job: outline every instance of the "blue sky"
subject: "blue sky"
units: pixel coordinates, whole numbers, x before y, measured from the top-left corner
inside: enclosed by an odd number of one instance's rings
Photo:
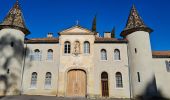
[[[24,16],[26,24],[31,33],[27,38],[46,37],[47,32],[52,32],[57,38],[57,33],[63,30],[76,24],[76,20],[79,20],[79,24],[84,27],[90,29],[91,29],[91,25],[94,15],[97,14],[97,31],[101,34],[106,31],[111,31],[114,26],[116,29],[116,37],[118,38],[122,38],[119,36],[120,32],[124,29],[132,4],[136,4],[135,5],[140,15],[144,21],[146,25],[153,29],[155,31],[149,36],[151,37],[152,49],[155,50],[170,50],[170,8],[169,3],[170,5],[170,0],[20,0],[20,2]],[[15,2],[15,0],[1,0],[0,3],[0,21],[2,21],[5,16],[11,7],[12,7]]]

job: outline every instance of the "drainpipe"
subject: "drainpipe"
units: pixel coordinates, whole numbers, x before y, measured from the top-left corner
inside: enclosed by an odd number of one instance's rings
[[[25,65],[26,54],[27,48],[27,44],[26,42],[26,46],[24,50],[23,57],[23,63],[21,76],[21,85],[20,89],[21,87],[20,94],[21,95],[22,95],[23,89],[23,78]]]

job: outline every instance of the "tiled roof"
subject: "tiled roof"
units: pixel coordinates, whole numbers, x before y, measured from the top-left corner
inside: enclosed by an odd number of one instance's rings
[[[98,37],[100,38],[95,38],[95,43],[127,43],[128,42],[127,39],[120,39],[112,38],[108,38]]]
[[[14,28],[18,29],[22,31],[26,34],[29,34],[30,33],[28,29],[26,27],[24,20],[23,14],[20,7],[18,0],[17,0],[15,4],[10,10],[6,17],[4,19],[0,24],[0,29],[5,28]]]
[[[59,42],[59,38],[34,38],[32,39],[27,39],[26,38],[25,43],[58,43]]]
[[[27,39],[26,38],[25,43],[58,43],[59,42],[59,38],[33,38],[31,39]],[[95,38],[95,43],[127,43],[127,39],[123,39],[109,38],[105,38],[101,37],[99,38]]]
[[[152,51],[153,58],[170,58],[170,51]]]
[[[153,31],[153,30],[146,26],[143,21],[139,14],[138,13],[134,5],[133,5],[130,12],[126,25],[125,29],[121,32],[121,36],[125,37],[127,35],[133,32],[138,31],[143,31],[141,30],[145,31],[149,32],[149,33]]]

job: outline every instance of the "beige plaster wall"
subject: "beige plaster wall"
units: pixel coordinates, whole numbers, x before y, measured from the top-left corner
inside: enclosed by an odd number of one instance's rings
[[[127,36],[128,42],[128,49],[130,72],[132,85],[132,89],[133,97],[137,97],[143,95],[143,94],[145,91],[145,90],[152,81],[153,79],[153,70],[151,66],[153,65],[152,62],[152,55],[150,41],[149,33],[147,32],[141,31],[137,31],[132,33]],[[141,73],[140,74],[140,82],[138,82],[138,77],[137,72]],[[135,54],[135,47],[137,51]]]
[[[96,97],[100,97],[102,96],[101,85],[101,74],[102,72],[106,72],[108,73],[109,85],[109,97],[112,98],[130,98],[129,81],[128,65],[127,48],[127,44],[107,43],[96,43],[94,46],[94,60],[95,64],[94,68],[95,72],[93,74],[94,80],[95,78],[94,85],[95,83],[94,88]],[[115,76],[116,72],[121,72],[123,80],[123,88],[117,88],[116,85],[116,81]],[[115,49],[119,49],[120,51],[121,60],[114,60],[114,51]],[[103,61],[101,59],[101,49],[105,49],[107,52],[107,60]]]
[[[166,62],[165,64],[166,59],[168,61],[170,61],[170,58],[154,58],[153,61],[153,69],[155,74],[157,87],[159,92],[161,93],[163,97],[170,98],[169,91],[170,93],[170,85],[169,87],[170,79],[170,72],[168,72],[166,68]]]
[[[46,43],[48,44],[38,43],[40,44],[27,44],[27,49],[28,47],[27,53],[31,50],[40,49],[38,50],[42,51],[42,60],[40,61],[30,61],[29,56],[26,60],[24,68],[23,82],[22,87],[22,92],[23,94],[36,95],[57,95],[58,79],[58,71],[60,58],[59,51],[59,45],[58,43],[50,44]],[[52,83],[51,88],[47,89],[44,87],[45,81],[45,76],[47,72],[51,72],[52,76]],[[33,72],[37,72],[38,76],[37,81],[37,86],[36,88],[32,88],[30,87],[31,79],[31,75]],[[48,49],[52,49],[53,51],[53,59],[52,61],[48,61],[47,58],[47,53]],[[26,44],[25,45],[26,47]]]

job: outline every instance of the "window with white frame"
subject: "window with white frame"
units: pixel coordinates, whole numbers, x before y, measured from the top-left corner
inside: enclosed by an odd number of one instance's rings
[[[87,41],[85,41],[84,44],[84,52],[85,54],[89,54],[90,52],[90,43]]]
[[[42,57],[42,51],[38,50],[40,49],[35,49],[34,51],[34,55],[33,60],[37,61],[41,61]]]
[[[107,60],[107,53],[105,49],[102,49],[101,52],[101,60]]]
[[[45,88],[51,88],[51,82],[52,74],[49,72],[47,72],[45,78]]]
[[[50,60],[48,61],[53,60],[53,50],[51,49],[49,49],[47,53],[47,60]]]
[[[114,60],[120,60],[120,53],[119,49],[115,49],[114,52]]]
[[[31,88],[36,88],[37,82],[37,73],[35,72],[33,72],[31,78]]]
[[[64,53],[66,54],[70,54],[71,50],[71,45],[69,41],[66,41],[64,44]]]
[[[122,74],[119,72],[117,72],[116,75],[116,87],[119,88],[123,88],[123,87]]]

